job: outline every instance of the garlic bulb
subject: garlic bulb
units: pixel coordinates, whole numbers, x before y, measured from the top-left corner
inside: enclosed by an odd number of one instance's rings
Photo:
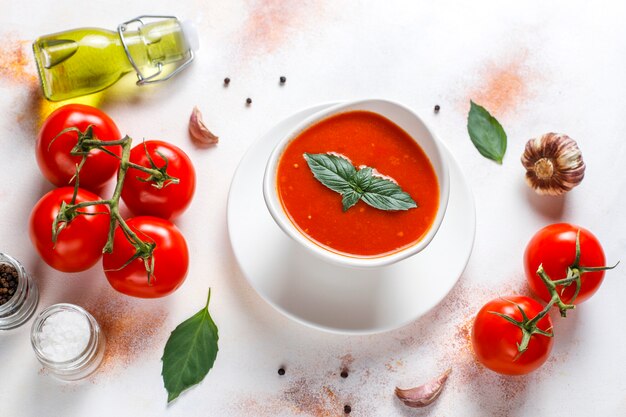
[[[569,191],[581,182],[584,177],[585,167],[581,152],[575,141],[565,134],[547,133],[539,137],[529,140],[526,145],[521,161],[526,170],[526,183],[538,193],[544,195],[560,195]]]

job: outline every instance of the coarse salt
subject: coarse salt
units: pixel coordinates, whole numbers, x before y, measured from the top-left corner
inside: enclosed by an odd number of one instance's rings
[[[47,359],[59,362],[66,361],[77,358],[87,347],[90,337],[90,326],[86,317],[79,312],[73,311],[62,311],[52,315],[45,320],[39,335],[39,339],[41,350]]]

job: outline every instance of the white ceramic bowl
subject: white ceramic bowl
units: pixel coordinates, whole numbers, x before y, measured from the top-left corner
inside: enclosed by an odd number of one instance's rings
[[[271,215],[280,228],[290,237],[316,255],[329,262],[340,265],[361,268],[367,268],[387,266],[420,252],[429,244],[434,237],[444,217],[447,205],[449,192],[449,176],[447,163],[438,140],[418,115],[408,108],[402,105],[391,101],[376,99],[369,99],[342,103],[321,111],[304,120],[280,140],[269,157],[264,174],[263,187],[264,200]],[[403,129],[417,142],[427,155],[435,171],[439,184],[439,206],[433,223],[424,237],[413,245],[392,253],[376,257],[361,257],[334,252],[321,246],[299,231],[286,214],[279,199],[276,183],[276,178],[278,163],[280,158],[288,144],[304,130],[310,126],[324,119],[337,114],[355,110],[361,110],[375,112],[387,118]]]

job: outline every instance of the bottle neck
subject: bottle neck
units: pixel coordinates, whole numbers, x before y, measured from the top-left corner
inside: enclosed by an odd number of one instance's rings
[[[189,54],[189,46],[185,38],[180,22],[176,19],[167,19],[143,25],[136,30],[124,32],[124,38],[128,50],[128,54],[136,66],[141,72],[145,78],[149,77],[159,71],[159,64],[165,68],[168,64],[176,63],[187,59]],[[133,69],[132,65],[129,58],[129,70]]]

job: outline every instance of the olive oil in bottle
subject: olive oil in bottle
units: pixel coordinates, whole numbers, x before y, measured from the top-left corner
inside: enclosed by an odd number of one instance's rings
[[[141,16],[119,26],[117,32],[96,28],[81,28],[39,37],[33,44],[33,49],[44,96],[50,101],[58,101],[93,93],[100,91],[112,85],[125,75],[134,71],[137,75],[139,85],[163,81],[168,79],[190,63],[198,44],[197,35],[192,25],[169,16]]]

